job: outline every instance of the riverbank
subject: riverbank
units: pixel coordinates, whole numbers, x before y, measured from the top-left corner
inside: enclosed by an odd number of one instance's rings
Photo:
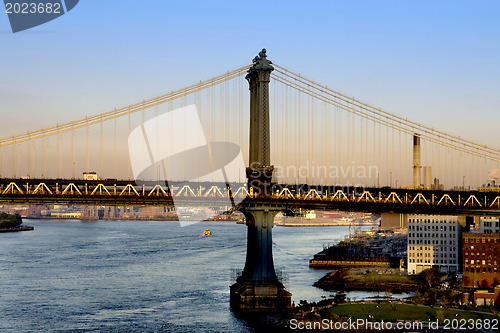
[[[397,269],[389,269],[382,266],[377,268],[344,268],[328,273],[313,285],[324,290],[354,290],[392,292],[401,292],[414,291],[418,289],[418,284],[415,278],[407,275]]]
[[[28,226],[21,226],[23,227],[7,228],[0,229],[0,233],[10,232],[25,231],[29,231],[34,230],[34,227]]]
[[[470,320],[479,321],[490,320],[498,317],[493,314],[489,314],[481,312],[469,311],[459,309],[432,307],[402,303],[386,302],[356,302],[330,306],[326,308],[316,311],[319,317],[329,319],[335,320],[351,318],[354,320],[360,319],[375,322],[399,322],[403,321],[408,322],[418,322],[427,323],[439,320],[439,327],[445,325],[445,319],[452,320]]]

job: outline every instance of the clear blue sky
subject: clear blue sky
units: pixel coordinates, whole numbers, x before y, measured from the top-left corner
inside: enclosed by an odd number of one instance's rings
[[[0,95],[1,136],[33,130],[103,112],[188,85],[249,63],[262,47],[266,47],[271,60],[337,90],[394,113],[466,138],[500,148],[500,1],[352,1],[178,1],[82,0],[71,12],[44,25],[16,34],[11,33],[6,13],[0,13],[1,68]]]

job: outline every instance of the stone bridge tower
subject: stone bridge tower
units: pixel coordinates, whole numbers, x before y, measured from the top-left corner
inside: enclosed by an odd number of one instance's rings
[[[259,203],[247,204],[242,210],[246,218],[246,223],[248,230],[246,263],[242,275],[231,288],[231,304],[236,310],[249,311],[269,311],[285,309],[290,307],[291,295],[278,280],[274,267],[272,251],[272,229],[274,225],[274,217],[281,209],[277,207],[266,206],[265,198],[270,194],[271,182],[273,167],[270,162],[269,90],[270,75],[273,69],[271,61],[267,60],[266,50],[264,49],[253,60],[253,65],[249,70],[246,78],[249,82],[250,96],[250,130],[249,153],[249,166],[247,170],[247,175],[249,190],[260,198]]]

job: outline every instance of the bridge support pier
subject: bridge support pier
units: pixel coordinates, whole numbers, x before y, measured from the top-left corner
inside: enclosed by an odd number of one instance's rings
[[[280,311],[291,307],[291,293],[287,292],[282,283],[278,280],[274,266],[272,252],[272,229],[274,225],[274,217],[280,211],[276,210],[272,210],[268,207],[256,207],[254,208],[246,208],[243,212],[246,218],[246,223],[248,228],[247,249],[246,263],[242,274],[237,280],[235,284],[230,287],[230,301],[233,308],[238,311]]]

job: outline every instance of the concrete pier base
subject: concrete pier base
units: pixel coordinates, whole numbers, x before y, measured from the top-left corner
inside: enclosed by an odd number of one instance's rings
[[[280,282],[268,283],[267,284],[248,281],[239,281],[230,287],[230,303],[234,310],[247,312],[260,311],[270,312],[287,310],[291,307],[291,293],[285,290],[284,286]]]
[[[237,280],[235,284],[230,287],[230,298],[231,304],[236,311],[278,311],[290,308],[291,304],[291,293],[285,290],[284,286],[278,279],[275,272],[272,253],[272,230],[274,223],[274,218],[279,210],[271,210],[266,207],[255,207],[242,210],[245,216],[248,229],[247,248],[247,253],[245,265],[242,275]]]

